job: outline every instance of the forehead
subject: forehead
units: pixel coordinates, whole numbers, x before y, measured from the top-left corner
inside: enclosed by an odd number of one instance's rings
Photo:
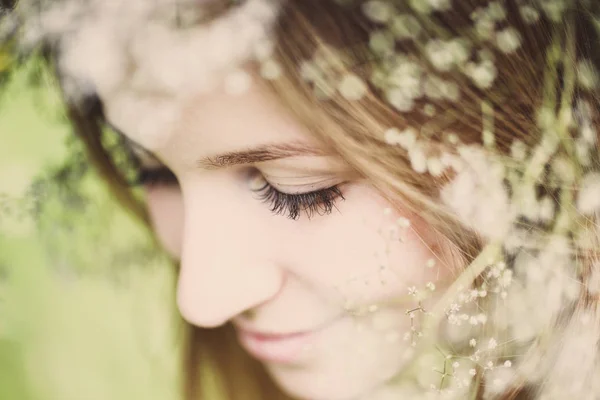
[[[249,81],[247,89],[239,93],[231,93],[226,89],[227,83],[223,79],[211,92],[200,92],[192,96],[183,97],[124,91],[103,100],[106,117],[109,122],[138,144],[168,160],[176,159],[178,164],[192,165],[201,156],[220,154],[236,150],[253,148],[259,145],[292,142],[302,142],[308,144],[317,145],[316,141],[307,130],[279,100],[277,96],[269,89],[261,78],[246,70]]]

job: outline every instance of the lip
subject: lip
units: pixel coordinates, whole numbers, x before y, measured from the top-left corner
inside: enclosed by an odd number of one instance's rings
[[[292,364],[298,361],[303,350],[314,338],[316,330],[290,333],[269,333],[253,331],[241,328],[237,328],[237,333],[241,344],[250,354],[259,359],[265,361],[284,364]]]

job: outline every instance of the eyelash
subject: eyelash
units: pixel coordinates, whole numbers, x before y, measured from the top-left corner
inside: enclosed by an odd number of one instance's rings
[[[309,219],[316,213],[320,215],[330,214],[335,206],[338,199],[346,200],[345,199],[338,186],[331,187],[311,192],[295,194],[294,195],[281,192],[277,190],[267,182],[263,187],[254,191],[259,194],[259,198],[264,202],[270,205],[270,209],[274,214],[279,215],[287,214],[288,218],[295,220],[299,218],[301,211],[305,211]]]
[[[330,214],[339,199],[346,200],[337,185],[327,188],[305,193],[293,194],[284,193],[277,190],[267,182],[262,187],[252,191],[258,194],[260,200],[269,205],[271,211],[276,215],[282,215],[287,214],[288,219],[297,220],[301,212],[305,211],[309,219],[316,213],[320,215]],[[151,187],[177,185],[178,181],[176,177],[169,169],[162,167],[163,168],[140,169],[133,184],[137,186],[142,185]]]

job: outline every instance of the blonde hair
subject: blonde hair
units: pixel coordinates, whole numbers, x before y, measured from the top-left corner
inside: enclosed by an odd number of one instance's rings
[[[522,47],[515,53],[508,55],[497,54],[495,62],[499,74],[493,88],[484,90],[450,72],[445,79],[457,83],[461,90],[461,98],[457,101],[442,99],[426,101],[441,117],[435,124],[423,109],[426,104],[417,102],[410,112],[400,112],[390,105],[376,88],[371,86],[361,100],[349,100],[337,92],[325,99],[317,99],[312,85],[300,73],[304,62],[313,58],[315,53],[334,58],[342,51],[345,57],[337,58],[334,68],[337,74],[354,74],[365,79],[372,73],[373,54],[360,45],[367,42],[374,25],[357,6],[345,7],[330,0],[289,1],[283,8],[276,32],[276,58],[284,70],[280,78],[269,82],[272,89],[320,141],[337,153],[395,204],[401,204],[416,212],[451,245],[449,251],[467,265],[482,251],[484,240],[481,236],[460,222],[455,215],[442,205],[439,197],[440,189],[452,179],[450,174],[430,175],[415,171],[405,150],[386,141],[383,134],[391,127],[411,127],[421,132],[438,149],[451,149],[454,145],[453,138],[458,137],[462,144],[483,144],[481,132],[485,122],[481,104],[485,99],[494,111],[495,150],[508,158],[515,139],[529,145],[539,142],[538,112],[546,100],[548,83],[547,66],[555,44],[552,37],[567,29],[575,30],[576,55],[600,63],[594,56],[593,45],[599,41],[587,8],[580,6],[585,2],[576,2],[565,18],[564,25],[543,18],[534,24],[526,24],[512,1],[508,6],[508,19],[522,34]],[[184,348],[185,394],[186,399],[213,398],[212,390],[220,390],[227,399],[287,399],[270,379],[262,366],[247,356],[239,346],[230,325],[208,330],[184,324],[186,344]],[[597,348],[593,348],[588,362],[573,366],[569,356],[577,339],[582,334],[581,315],[585,314],[588,343],[595,346],[600,337],[600,313],[598,297],[584,290],[573,304],[567,304],[554,320],[557,329],[547,337],[549,354],[540,354],[534,342],[523,358],[528,371],[539,370],[529,379],[521,376],[494,398],[509,399],[553,396],[552,380],[559,382],[566,366],[574,368],[591,384],[595,373],[600,372]],[[127,184],[102,147],[99,139],[101,135],[100,120],[92,120],[78,107],[70,107],[70,117],[77,132],[88,145],[90,158],[109,182],[117,198],[144,220],[148,221],[143,207],[128,191]],[[584,284],[596,268],[598,242],[597,219],[589,218],[585,221],[594,243],[587,249],[577,250],[572,268],[580,271]],[[457,2],[452,10],[432,16],[451,33],[460,35],[477,5]],[[427,62],[417,49],[409,45],[401,50],[426,67]],[[560,94],[566,82],[558,71],[551,87]],[[598,95],[586,97],[598,118]],[[476,383],[476,398],[481,398],[486,388],[486,381]],[[596,158],[588,169],[598,168]],[[522,221],[536,229],[535,223]]]

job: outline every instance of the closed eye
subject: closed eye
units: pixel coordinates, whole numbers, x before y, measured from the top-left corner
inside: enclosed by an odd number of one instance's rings
[[[258,189],[252,190],[257,193],[260,200],[269,205],[272,212],[277,215],[287,215],[289,219],[297,220],[302,212],[306,213],[309,219],[316,213],[320,215],[330,214],[336,206],[336,203],[339,199],[346,200],[337,185],[327,188],[309,192],[292,194],[284,193],[275,189],[272,185],[265,181],[264,185]]]

